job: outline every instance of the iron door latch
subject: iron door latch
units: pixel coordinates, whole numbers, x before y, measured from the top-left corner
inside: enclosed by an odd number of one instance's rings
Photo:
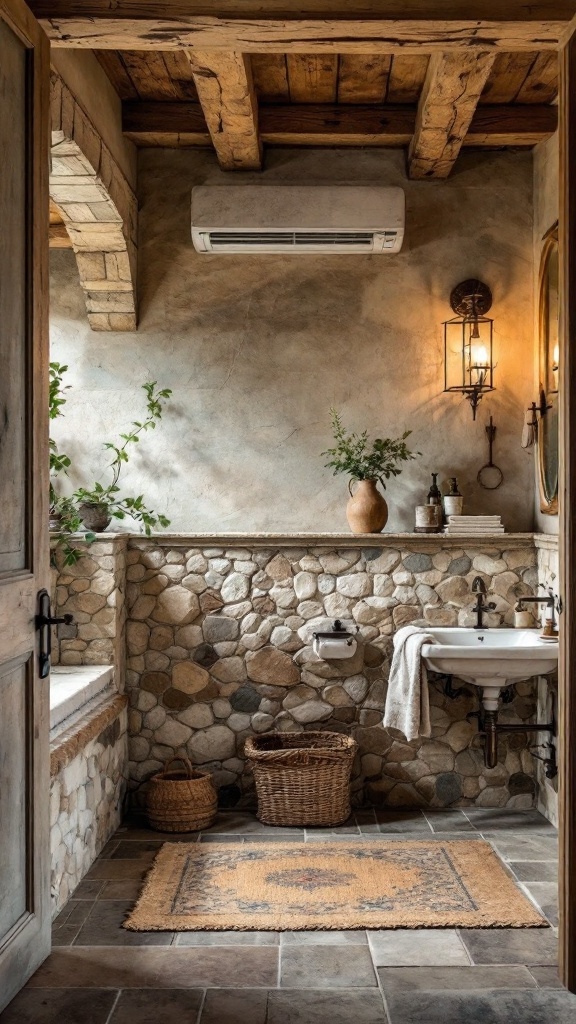
[[[51,629],[52,625],[64,624],[69,625],[73,623],[73,615],[69,613],[59,617],[53,617],[51,613],[50,596],[47,590],[43,589],[38,592],[38,612],[35,618],[36,629],[39,633],[39,674],[41,679],[47,678],[51,668],[51,660],[52,638]]]

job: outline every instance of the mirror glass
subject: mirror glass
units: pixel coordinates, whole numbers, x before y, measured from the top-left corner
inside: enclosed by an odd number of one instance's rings
[[[555,516],[558,512],[558,406],[559,342],[558,320],[559,310],[559,282],[558,229],[556,224],[545,236],[541,257],[539,307],[540,336],[539,340],[540,396],[541,407],[546,410],[539,423],[538,445],[541,512]]]

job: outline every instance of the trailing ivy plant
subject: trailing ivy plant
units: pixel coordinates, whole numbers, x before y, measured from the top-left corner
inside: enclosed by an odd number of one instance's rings
[[[73,494],[73,499],[78,505],[89,504],[103,506],[111,517],[123,520],[128,516],[143,524],[145,535],[149,535],[155,526],[167,527],[171,522],[162,514],[151,509],[145,504],[143,495],[130,495],[122,494],[118,483],[123,466],[129,462],[131,449],[140,442],[141,435],[155,428],[162,417],[163,405],[170,397],[172,393],[170,389],[157,389],[157,381],[145,383],[142,387],[146,395],[147,417],[142,421],[133,421],[128,432],[121,434],[118,442],[105,442],[104,448],[113,453],[113,458],[107,469],[111,472],[111,480],[106,485],[97,480],[90,488],[79,487]]]
[[[377,438],[371,443],[366,430],[359,434],[347,431],[337,410],[333,408],[330,410],[335,447],[322,452],[322,456],[331,456],[324,466],[333,469],[333,476],[343,472],[350,477],[349,488],[353,481],[369,479],[379,481],[385,490],[385,480],[399,475],[403,468],[400,464],[414,459],[422,453],[411,451],[405,443],[412,431],[407,431],[397,438]]]

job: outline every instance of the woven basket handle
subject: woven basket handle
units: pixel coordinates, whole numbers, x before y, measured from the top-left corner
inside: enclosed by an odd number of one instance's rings
[[[164,764],[163,772],[167,772],[173,764],[180,762],[183,764],[188,774],[188,778],[192,778],[194,771],[192,764],[185,752],[181,750],[171,759]]]

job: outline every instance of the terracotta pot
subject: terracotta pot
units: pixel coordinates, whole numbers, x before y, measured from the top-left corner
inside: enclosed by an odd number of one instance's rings
[[[388,507],[384,498],[377,489],[376,481],[372,479],[357,480],[357,489],[352,493],[352,483],[349,485],[351,496],[347,503],[346,514],[349,525],[354,534],[380,533],[386,524],[388,517]]]
[[[88,502],[80,505],[79,510],[83,524],[88,530],[97,533],[101,533],[107,528],[111,521],[108,505],[96,503]]]

